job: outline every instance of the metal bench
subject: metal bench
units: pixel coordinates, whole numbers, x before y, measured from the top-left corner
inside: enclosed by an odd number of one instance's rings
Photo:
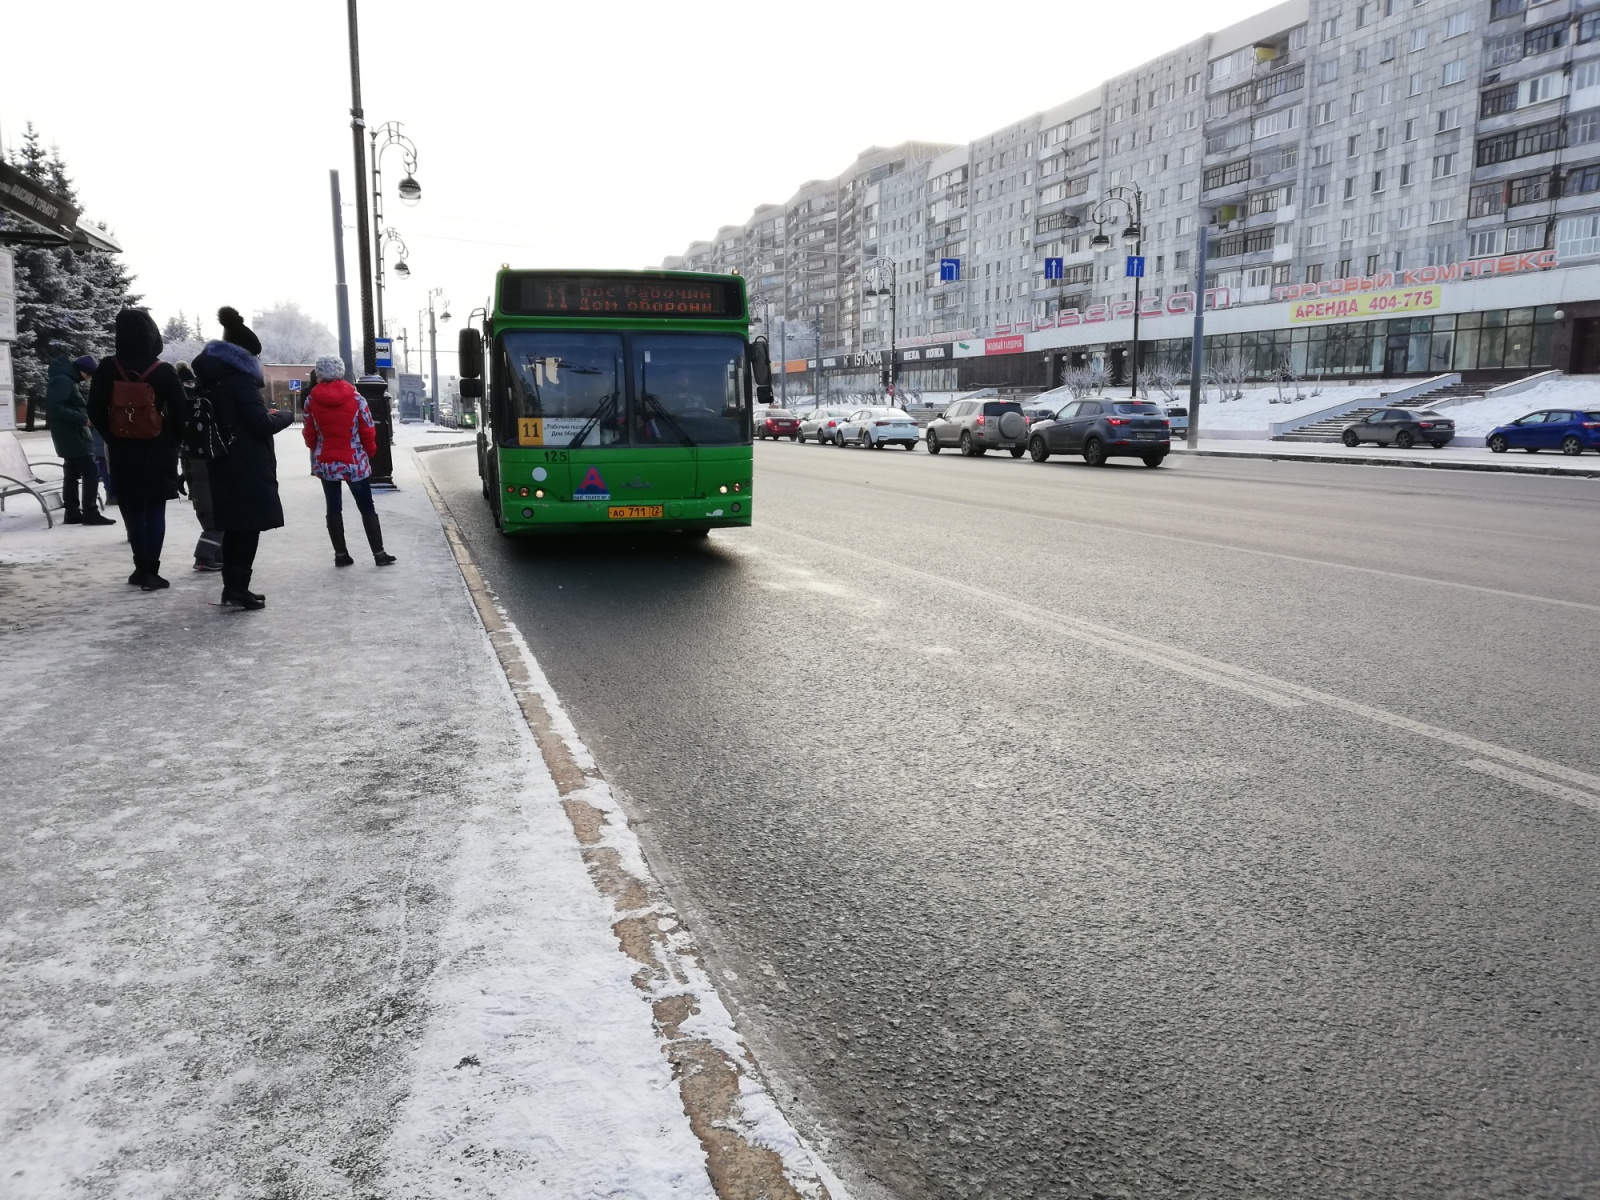
[[[41,466],[62,469],[61,461],[53,459],[30,462],[14,430],[0,431],[0,512],[4,512],[6,500],[25,495],[31,496],[40,503],[49,527],[53,527],[52,509],[64,508],[63,478],[46,479],[38,476],[35,469]]]

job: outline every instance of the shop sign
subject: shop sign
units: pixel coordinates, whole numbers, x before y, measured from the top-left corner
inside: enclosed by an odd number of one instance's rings
[[[1442,301],[1442,287],[1436,287],[1365,293],[1307,301],[1299,301],[1291,304],[1290,321],[1295,324],[1362,319],[1438,309]]]
[[[904,363],[948,360],[950,356],[951,345],[944,344],[901,350],[897,352],[897,358],[899,362]]]
[[[991,337],[985,339],[983,352],[984,356],[1004,354],[1021,353],[1025,350],[1025,337],[1021,333],[1012,335]]]
[[[1131,300],[1094,305],[1085,310],[1069,309],[1058,314],[1055,324],[1059,328],[1117,320],[1132,317],[1135,305]],[[1139,307],[1140,317],[1151,318],[1169,315],[1192,315],[1196,304],[1196,292],[1173,293],[1166,297],[1143,297]],[[1212,288],[1205,292],[1207,308],[1216,309],[1231,307],[1231,291],[1226,288]]]
[[[1321,297],[1422,288],[1437,284],[1552,269],[1558,265],[1555,250],[1546,250],[1432,266],[1383,272],[1371,276],[1351,277],[1313,283],[1283,285],[1273,289],[1273,299],[1292,301]]]

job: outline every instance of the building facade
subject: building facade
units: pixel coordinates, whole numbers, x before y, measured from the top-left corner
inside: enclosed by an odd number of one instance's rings
[[[763,209],[767,244],[753,253],[753,218],[667,264],[721,270],[736,262],[778,320],[806,327],[818,352],[804,369],[859,383],[893,355],[898,376],[913,390],[1051,386],[1065,369],[1097,360],[1117,379],[1127,370],[1137,307],[1140,361],[1186,376],[1195,305],[1204,305],[1209,360],[1237,359],[1249,375],[1404,375],[1463,371],[1600,370],[1600,0],[1292,0],[1162,55],[1078,97],[958,148],[913,143],[865,152],[840,178],[806,183],[780,212]],[[1124,256],[1136,245],[1145,273],[1130,278]]]

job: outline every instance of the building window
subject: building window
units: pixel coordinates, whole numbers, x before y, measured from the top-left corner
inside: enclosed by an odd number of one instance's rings
[[[1477,140],[1475,165],[1484,166],[1558,149],[1562,140],[1562,121],[1553,120]]]
[[[1566,20],[1562,20],[1524,31],[1524,55],[1532,56],[1563,47],[1567,44],[1569,25]]]
[[[1425,80],[1422,73],[1413,73],[1408,78],[1408,96],[1414,97],[1422,94],[1425,84]]]
[[[1373,172],[1371,186],[1371,193],[1376,194],[1380,193],[1384,190],[1385,182],[1385,173],[1381,170]]]
[[[1368,214],[1367,219],[1367,227],[1366,232],[1368,236],[1378,235],[1382,232],[1383,220],[1383,213],[1380,211],[1375,211]]]
[[[1460,12],[1450,16],[1446,22],[1444,36],[1446,40],[1469,33],[1472,27],[1470,12]]]
[[[1337,58],[1331,58],[1319,63],[1317,70],[1317,83],[1322,84],[1332,83],[1339,78],[1339,64]]]
[[[1559,259],[1591,255],[1600,253],[1600,214],[1562,218],[1557,227],[1556,248]]]
[[[1355,190],[1355,177],[1346,177],[1343,182],[1343,190],[1342,199],[1349,200],[1354,198]]]
[[[1461,106],[1457,105],[1437,111],[1437,132],[1446,132],[1460,128],[1461,124]]]
[[[1307,245],[1311,247],[1319,247],[1327,244],[1327,225],[1319,224],[1309,227]]]
[[[1324,266],[1319,263],[1305,266],[1305,282],[1313,284],[1322,282]]]
[[[1347,158],[1354,158],[1359,156],[1359,138],[1356,136],[1351,136],[1347,138],[1347,149],[1346,154]]]
[[[1466,77],[1467,64],[1465,60],[1457,59],[1443,65],[1441,77],[1441,86],[1448,86],[1463,82]]]
[[[1291,267],[1289,263],[1273,265],[1271,282],[1275,285],[1281,285],[1291,283]]]
[[[1491,21],[1513,16],[1521,13],[1527,8],[1527,0],[1491,0],[1490,13]]]
[[[1332,123],[1335,118],[1335,106],[1333,102],[1322,102],[1315,107],[1315,123],[1320,126]]]
[[[1340,30],[1340,17],[1336,15],[1322,21],[1320,29],[1322,43],[1338,38]]]
[[[1359,29],[1365,27],[1370,21],[1373,8],[1373,4],[1367,3],[1356,6],[1355,15],[1355,27]]]
[[[1590,12],[1580,17],[1577,30],[1577,42],[1583,45],[1600,37],[1600,12]]]
[[[1404,126],[1404,141],[1414,141],[1418,136],[1419,122],[1417,118],[1406,119]]]
[[[1492,69],[1518,62],[1523,56],[1524,39],[1521,33],[1515,33],[1484,39],[1485,67]]]
[[[1364,91],[1355,91],[1351,97],[1351,115],[1357,115],[1364,111]]]
[[[1564,93],[1564,75],[1560,72],[1551,72],[1523,82],[1520,103],[1524,106],[1529,106],[1557,98]]]
[[[1475,185],[1471,190],[1469,195],[1468,218],[1474,218],[1495,215],[1505,211],[1505,184],[1498,182]]]
[[[1600,190],[1600,163],[1595,163],[1574,169],[1567,174],[1561,193],[1567,196],[1587,194]]]
[[[1456,170],[1456,156],[1454,152],[1435,156],[1432,161],[1432,179],[1446,178],[1454,175]]]
[[[1308,197],[1307,202],[1308,206],[1313,208],[1326,205],[1328,201],[1327,184],[1314,184],[1308,186],[1307,193]]]
[[[1383,40],[1380,46],[1380,50],[1379,59],[1381,63],[1386,63],[1394,60],[1396,56],[1396,39],[1391,37]]]
[[[1449,198],[1430,201],[1429,224],[1437,224],[1447,222],[1455,219],[1453,198]]]
[[[1355,50],[1353,65],[1353,72],[1358,73],[1365,72],[1368,68],[1368,49],[1364,47]]]
[[[1506,233],[1506,252],[1523,252],[1544,249],[1546,237],[1546,224],[1541,222],[1507,228]]]
[[[1388,132],[1387,127],[1382,127],[1374,131],[1374,144],[1373,148],[1375,152],[1381,152],[1387,149],[1388,143]]]
[[[1341,220],[1340,227],[1340,238],[1341,242],[1351,241],[1355,236],[1356,224],[1354,218],[1346,218]]]
[[[1393,84],[1386,82],[1379,86],[1376,102],[1378,106],[1383,106],[1389,104],[1393,98]]]
[[[1497,88],[1491,88],[1478,96],[1478,117],[1498,117],[1504,112],[1515,112],[1517,108],[1517,95],[1523,92],[1521,83],[1507,83]]]
[[[1206,169],[1202,177],[1202,187],[1206,190],[1211,190],[1247,180],[1250,176],[1250,160],[1246,158],[1237,161]]]
[[[1380,256],[1376,254],[1367,255],[1364,275],[1370,276],[1375,275],[1379,269]]]
[[[1336,265],[1336,277],[1341,278],[1347,278],[1351,276],[1353,263],[1351,259],[1347,258],[1338,261]]]
[[[1399,186],[1404,187],[1408,186],[1413,182],[1412,177],[1412,172],[1413,164],[1409,163],[1403,163],[1400,167]]]
[[[1511,180],[1505,187],[1508,205],[1517,205],[1542,201],[1550,198],[1549,176],[1542,173]]]
[[[1409,44],[1408,48],[1410,52],[1417,52],[1427,48],[1427,27],[1416,27],[1411,30],[1409,38]]]
[[[1327,143],[1312,146],[1310,165],[1314,167],[1328,164],[1332,161],[1331,146]]]
[[[1500,254],[1501,230],[1497,229],[1493,229],[1469,234],[1468,258],[1475,258],[1496,256]]]

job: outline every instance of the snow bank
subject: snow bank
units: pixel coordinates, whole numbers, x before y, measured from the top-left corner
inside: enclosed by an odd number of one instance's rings
[[[1317,412],[1340,404],[1376,400],[1381,392],[1395,390],[1398,385],[1392,382],[1382,381],[1357,384],[1323,384],[1320,395],[1312,395],[1319,385],[1301,384],[1303,399],[1295,399],[1292,388],[1286,386],[1283,390],[1287,403],[1277,403],[1279,392],[1276,387],[1243,388],[1243,399],[1218,402],[1215,388],[1206,388],[1206,400],[1201,416],[1202,428],[1216,430],[1267,430],[1270,423],[1284,421]],[[1187,404],[1187,397],[1181,397],[1179,403]]]
[[[1600,411],[1600,377],[1551,380],[1528,390],[1501,397],[1493,397],[1453,407],[1443,411],[1455,421],[1458,436],[1485,436],[1496,427],[1541,409],[1559,407]]]

